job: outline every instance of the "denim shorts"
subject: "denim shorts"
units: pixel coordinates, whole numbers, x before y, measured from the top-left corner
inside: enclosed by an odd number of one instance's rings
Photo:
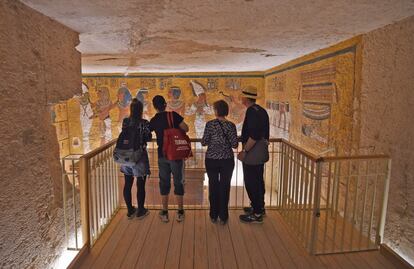
[[[159,174],[160,179],[159,183],[160,191],[161,195],[167,195],[170,193],[171,185],[171,174],[173,175],[174,189],[174,194],[180,196],[184,195],[184,160],[171,161],[164,158],[158,158]]]
[[[123,174],[132,176],[137,177],[141,177],[146,176],[151,174],[149,164],[148,154],[145,154],[141,160],[136,164],[132,166],[126,165],[121,165],[120,170]]]

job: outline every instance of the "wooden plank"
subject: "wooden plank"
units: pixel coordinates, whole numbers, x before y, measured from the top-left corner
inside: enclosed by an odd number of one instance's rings
[[[283,268],[288,268],[286,269],[295,268],[300,268],[298,263],[295,261],[294,257],[290,257],[290,251],[285,246],[283,240],[282,241],[273,226],[269,220],[265,219],[264,223],[263,224],[263,229],[266,235],[273,250],[273,251],[277,256],[282,267]]]
[[[263,229],[263,225],[258,225],[252,224],[254,225],[247,225],[250,229],[252,234],[257,242],[263,258],[266,263],[268,268],[282,268],[282,266],[280,262],[279,261],[278,257],[273,251],[273,249]]]
[[[108,263],[112,253],[114,252],[116,247],[117,247],[118,242],[122,241],[126,230],[133,221],[134,220],[129,220],[126,216],[126,212],[122,212],[124,213],[121,221],[117,226],[117,229],[113,232],[110,238],[107,243],[106,243],[99,256],[93,264],[91,268],[95,268],[99,269],[104,268],[104,266]]]
[[[243,269],[247,269],[254,268],[250,260],[247,247],[241,230],[240,223],[238,216],[240,212],[233,210],[229,212],[229,226],[231,237],[233,243],[234,251],[238,265],[238,268]]]
[[[183,230],[184,224],[173,220],[173,225],[170,238],[165,264],[165,268],[179,268],[180,262],[181,247],[183,234]]]
[[[131,245],[134,241],[135,236],[138,232],[142,230],[143,226],[145,225],[145,221],[151,217],[147,216],[145,219],[141,220],[134,219],[130,220],[130,224],[124,233],[122,238],[117,245],[108,262],[105,266],[105,268],[120,268],[131,246]],[[132,246],[134,248],[136,246]]]
[[[194,264],[194,222],[195,214],[194,210],[188,210],[184,213],[186,214],[184,222],[180,224],[184,226],[183,229],[183,233],[181,249],[180,262],[180,268],[193,268]]]
[[[119,225],[118,225],[121,221],[121,219],[123,223],[127,221],[125,216],[126,212],[125,210],[120,210],[115,216],[107,227],[104,232],[96,242],[92,248],[91,248],[89,253],[80,267],[81,268],[91,268],[92,265],[99,256],[106,243],[107,243],[112,234],[115,230],[119,229]]]
[[[194,268],[201,269],[208,269],[208,258],[207,245],[206,222],[206,216],[204,210],[195,210],[195,222],[194,257]]]
[[[217,223],[216,225],[218,233],[220,247],[223,266],[225,268],[238,268],[233,245],[232,239],[230,233],[228,224],[224,225],[219,224]]]
[[[372,268],[379,269],[397,269],[397,267],[392,264],[392,263],[388,261],[381,255],[379,251],[369,251],[365,252],[362,252],[358,253],[365,261],[369,263]]]
[[[382,256],[382,257],[386,259],[386,262],[390,262],[391,263],[398,268],[407,269],[413,269],[414,267],[414,266],[411,265],[399,255],[391,248],[387,245],[385,244],[381,244],[380,249],[380,253]]]
[[[170,220],[167,224],[158,219],[154,219],[154,220],[149,231],[148,236],[145,241],[145,245],[142,250],[139,258],[135,268],[164,268],[167,251],[174,219],[175,218],[175,214],[174,210],[169,212]]]
[[[269,210],[266,212],[269,217],[265,220],[271,222],[274,228],[282,241],[291,254],[291,256],[295,261],[299,268],[313,268],[315,269],[324,268],[324,266],[316,257],[309,255],[305,249],[301,246],[297,238],[294,238],[291,230],[289,230],[284,221],[278,212]]]
[[[247,248],[250,259],[255,268],[269,268],[266,263],[260,249],[259,243],[256,240],[255,236],[252,231],[251,226],[254,225],[261,225],[259,224],[248,224],[240,223],[243,238],[246,243],[246,248]],[[237,219],[238,221],[238,215],[242,213],[240,211],[233,212],[233,217]]]
[[[217,269],[222,268],[223,268],[220,245],[218,235],[216,224],[214,224],[209,221],[207,221],[206,224],[207,240],[208,258],[208,262],[209,268]],[[206,218],[206,220],[209,218],[207,209],[205,212]]]
[[[149,216],[142,220],[140,220],[141,223],[139,228],[134,235],[129,235],[134,238],[123,258],[123,261],[120,267],[122,269],[127,269],[134,268],[146,243],[147,237],[154,221],[157,221],[156,211],[149,211],[151,212]]]

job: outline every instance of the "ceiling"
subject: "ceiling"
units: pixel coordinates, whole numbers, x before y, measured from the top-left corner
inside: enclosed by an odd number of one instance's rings
[[[79,32],[81,42],[78,48],[82,53],[82,73],[173,72],[246,71],[255,71],[264,70],[357,35],[397,21],[414,14],[414,0],[408,0],[202,0],[29,0],[20,0],[31,7]]]

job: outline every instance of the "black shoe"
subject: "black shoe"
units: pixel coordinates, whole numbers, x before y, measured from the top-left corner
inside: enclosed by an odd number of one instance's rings
[[[162,210],[159,212],[159,216],[162,222],[166,223],[169,222],[168,211],[166,210]]]
[[[210,218],[211,222],[211,223],[216,224],[217,222],[217,218]]]
[[[252,214],[254,212],[253,207],[244,207],[243,210],[246,214]],[[265,217],[266,215],[266,211],[263,207],[262,214],[262,216]]]
[[[128,219],[132,219],[134,216],[137,210],[134,206],[132,209],[133,210],[128,210],[128,211],[127,215]]]
[[[253,214],[247,214],[243,215],[240,215],[239,218],[241,222],[246,223],[259,223],[259,224],[263,223],[263,217],[260,213],[259,215]]]
[[[150,213],[148,209],[144,208],[140,210],[138,210],[137,215],[136,215],[138,219],[142,219],[146,217]]]
[[[181,209],[177,211],[177,219],[176,217],[177,222],[181,222],[183,221],[185,216],[184,209]]]

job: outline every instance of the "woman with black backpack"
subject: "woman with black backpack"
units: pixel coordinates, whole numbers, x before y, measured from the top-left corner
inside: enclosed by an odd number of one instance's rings
[[[216,119],[207,122],[201,144],[208,147],[205,160],[206,171],[209,178],[209,190],[210,212],[211,222],[216,223],[219,217],[221,224],[226,224],[228,219],[228,207],[232,174],[235,166],[234,155],[232,148],[237,148],[238,144],[236,127],[235,124],[225,118],[229,114],[229,109],[228,105],[223,99],[214,103],[213,105]]]
[[[123,192],[124,199],[128,209],[127,217],[131,219],[136,215],[140,220],[149,214],[149,210],[144,207],[145,199],[145,185],[147,176],[150,175],[150,171],[148,154],[146,148],[147,142],[151,141],[152,136],[151,134],[149,122],[143,118],[143,104],[135,98],[131,101],[130,110],[130,116],[124,119],[122,125],[122,131],[117,143],[117,147],[119,143],[133,143],[132,146],[135,153],[139,153],[138,161],[134,164],[121,164],[121,171],[124,175],[125,181]],[[132,203],[131,191],[135,176],[137,179],[137,198],[138,208],[135,208]],[[132,137],[132,138],[126,140],[124,137]],[[124,139],[120,142],[121,134]]]

